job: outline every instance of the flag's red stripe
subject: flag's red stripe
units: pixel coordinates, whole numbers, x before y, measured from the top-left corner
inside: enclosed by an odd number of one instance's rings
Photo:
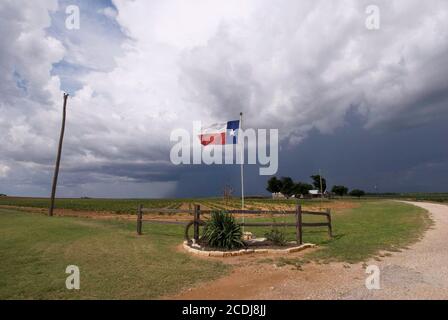
[[[223,133],[203,134],[199,135],[199,139],[200,139],[202,145],[206,146],[211,144],[212,145],[223,145],[225,144],[225,140],[226,134],[224,131]]]

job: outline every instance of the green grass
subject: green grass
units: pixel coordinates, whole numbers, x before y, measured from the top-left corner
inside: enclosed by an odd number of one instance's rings
[[[333,231],[334,237],[330,240],[327,234],[327,228],[322,227],[304,228],[303,235],[303,241],[318,244],[322,248],[306,257],[316,260],[356,262],[363,261],[378,254],[379,250],[396,251],[409,245],[417,240],[429,226],[431,222],[425,210],[408,204],[384,200],[382,201],[361,201],[358,208],[336,211],[332,213]],[[270,228],[247,227],[245,231],[250,231],[262,237]],[[286,227],[279,227],[286,235],[288,240],[295,240],[294,228]],[[304,222],[320,221],[325,222],[325,218],[304,215]],[[293,216],[276,216],[276,222],[293,222]],[[263,218],[249,219],[245,221],[272,221],[272,218]]]
[[[316,252],[309,256],[319,259],[353,262],[363,261],[376,255],[381,251],[396,251],[406,247],[418,240],[432,223],[427,213],[424,209],[407,204],[390,201],[378,201],[376,202],[367,202],[363,204],[359,208],[348,210],[338,215],[334,218],[334,222],[335,238],[330,241],[320,241],[314,236],[309,240],[325,245],[323,249]]]
[[[0,299],[147,299],[151,299],[175,293],[200,281],[211,280],[228,272],[230,267],[218,261],[202,260],[186,254],[177,249],[183,239],[183,226],[144,223],[144,236],[135,236],[135,222],[97,220],[81,218],[57,217],[50,218],[40,214],[25,213],[0,208]],[[321,249],[309,253],[300,259],[294,259],[289,257],[275,258],[279,264],[290,264],[301,270],[301,265],[310,260],[325,262],[340,261],[352,263],[366,260],[384,250],[396,251],[416,241],[431,223],[425,210],[409,205],[391,201],[360,201],[358,208],[333,211],[334,238],[330,240],[325,228],[304,228],[304,241],[318,244]],[[73,264],[79,266],[81,271],[81,291],[70,291],[65,288],[65,267]],[[247,227],[245,231],[251,231],[262,237],[270,228]],[[294,240],[294,229],[280,227],[290,240]],[[323,217],[305,216],[304,221],[322,221]],[[291,221],[292,217],[282,216],[276,218],[276,222]],[[272,217],[247,219],[245,220],[272,221]]]
[[[144,236],[135,236],[135,223],[112,221],[102,221],[78,218],[48,217],[40,215],[0,209],[0,299],[150,299],[174,293],[199,281],[212,279],[225,273],[228,267],[217,261],[200,261],[184,253],[177,251],[176,247],[182,242],[183,226],[148,224],[144,224]],[[79,266],[81,274],[81,290],[68,291],[65,287],[65,268],[71,264]]]

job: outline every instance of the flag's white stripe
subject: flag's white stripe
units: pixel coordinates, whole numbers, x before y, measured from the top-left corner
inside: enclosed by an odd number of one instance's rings
[[[218,123],[212,124],[212,125],[201,129],[201,134],[210,134],[226,132],[227,126],[227,122],[225,123]]]

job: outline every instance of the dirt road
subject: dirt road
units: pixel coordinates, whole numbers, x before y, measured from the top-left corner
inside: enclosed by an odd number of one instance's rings
[[[384,258],[380,261],[373,260],[367,261],[367,265],[377,265],[380,270],[380,290],[368,290],[365,285],[366,275],[365,270],[366,264],[351,264],[335,263],[320,265],[313,263],[305,265],[302,270],[297,270],[288,266],[279,268],[274,265],[256,263],[257,257],[249,258],[249,260],[236,262],[237,266],[231,274],[216,281],[203,284],[195,288],[190,289],[174,297],[166,297],[173,299],[448,299],[448,206],[439,204],[416,202],[408,202],[429,211],[435,224],[425,235],[421,241],[413,245],[408,249]]]

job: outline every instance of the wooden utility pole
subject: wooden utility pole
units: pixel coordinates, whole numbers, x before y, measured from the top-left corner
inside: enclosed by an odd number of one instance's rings
[[[65,129],[66,111],[67,100],[69,95],[66,93],[64,93],[63,98],[63,110],[62,125],[60,135],[58,150],[53,180],[51,198],[50,206],[49,211],[49,216],[53,216],[54,205],[58,176],[61,157],[62,147]]]

